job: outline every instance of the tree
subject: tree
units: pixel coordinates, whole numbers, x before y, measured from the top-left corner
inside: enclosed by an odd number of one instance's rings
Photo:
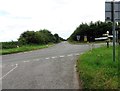
[[[42,29],[44,30],[40,30],[39,32],[42,36],[44,39],[44,41],[46,44],[50,42],[54,42],[55,40],[54,36],[51,32],[46,29]]]
[[[51,42],[53,43],[57,43],[60,42],[60,38],[58,34],[53,35],[51,32],[46,29],[42,29],[44,30],[35,31],[37,32],[33,31],[26,31],[21,34],[19,40],[18,38],[19,44],[25,45],[28,44],[47,44]]]
[[[54,34],[55,39],[55,43],[56,43],[60,42],[60,38],[58,34]]]
[[[87,36],[88,41],[95,41],[93,40],[97,37],[100,37],[108,31],[109,31],[111,35],[112,33],[112,23],[108,22],[104,22],[98,21],[94,23],[92,22],[89,24],[85,23],[84,25],[83,23],[79,25],[76,29],[68,39],[68,40],[73,41],[77,41],[77,40],[76,36],[79,35],[80,35],[80,41],[83,41],[84,40],[84,36]]]
[[[19,39],[17,40],[22,44],[32,44],[36,43],[37,39],[36,41],[35,32],[33,31],[27,31],[23,33],[22,33]]]

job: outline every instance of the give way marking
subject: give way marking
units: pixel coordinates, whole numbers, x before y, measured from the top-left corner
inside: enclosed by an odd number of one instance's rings
[[[14,68],[13,68],[8,72],[0,78],[1,81],[3,78],[4,78],[13,71],[18,67],[18,64],[16,64]]]

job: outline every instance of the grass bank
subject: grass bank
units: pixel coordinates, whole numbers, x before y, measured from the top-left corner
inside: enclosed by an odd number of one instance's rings
[[[47,48],[53,45],[54,44],[48,44],[46,45],[25,45],[17,48],[5,49],[0,50],[0,55],[10,54],[22,52],[34,50],[40,49]]]
[[[83,89],[117,89],[118,87],[119,82],[118,77],[118,75],[120,75],[118,72],[118,48],[116,48],[116,62],[113,62],[112,59],[112,47],[109,48],[103,47],[99,48],[98,48],[91,50],[93,51],[89,51],[81,55],[78,60],[77,65],[77,69],[79,73],[80,77],[80,79],[82,82]]]

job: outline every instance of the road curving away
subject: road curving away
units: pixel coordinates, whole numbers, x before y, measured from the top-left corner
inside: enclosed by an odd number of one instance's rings
[[[78,89],[82,87],[79,84],[78,79],[75,68],[76,61],[79,55],[84,52],[90,49],[90,45],[85,44],[79,45],[74,45],[70,44],[67,42],[62,42],[52,47],[48,48],[25,53],[15,54],[6,55],[2,56],[2,66],[3,64],[2,71],[2,76],[4,76],[5,77],[1,77],[2,83],[2,89]]]

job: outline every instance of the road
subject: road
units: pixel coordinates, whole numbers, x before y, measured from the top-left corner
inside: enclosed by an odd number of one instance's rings
[[[75,67],[76,61],[79,55],[84,52],[90,49],[91,48],[90,46],[86,44],[76,45],[70,44],[67,42],[63,42],[58,44],[57,44],[54,46],[44,49],[21,53],[6,55],[2,56],[2,63],[0,67],[2,68],[2,74],[0,78],[0,79],[2,82],[2,89],[77,89],[81,88],[79,85],[78,79],[75,71]]]

